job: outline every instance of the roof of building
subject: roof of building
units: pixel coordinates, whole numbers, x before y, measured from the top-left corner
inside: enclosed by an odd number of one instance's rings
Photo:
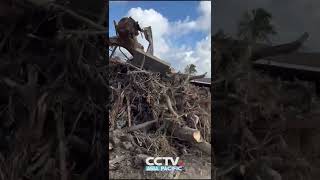
[[[320,71],[320,53],[307,53],[295,52],[297,53],[293,53],[275,56],[265,58],[257,60],[254,64],[257,65],[272,66],[282,68],[299,70],[304,71],[316,72],[319,73]]]
[[[211,85],[211,78],[199,78],[201,79],[196,79],[191,81],[191,82],[196,83],[202,84]]]
[[[269,57],[264,58],[264,60],[269,60],[274,61],[280,63],[285,63],[297,65],[308,66],[316,68],[320,68],[320,53],[313,53],[299,52],[295,52],[297,53],[293,53],[275,56]]]

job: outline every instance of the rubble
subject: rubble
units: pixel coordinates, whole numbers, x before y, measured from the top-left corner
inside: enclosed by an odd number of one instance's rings
[[[131,159],[121,164],[135,164],[135,169],[128,167],[116,170],[110,169],[110,174],[109,178],[126,178],[130,179],[136,177],[132,174],[128,175],[127,172],[134,171],[140,179],[143,173],[143,178],[170,178],[179,176],[178,172],[166,173],[157,173],[147,174],[143,171],[145,158],[148,156],[158,157],[156,156],[183,156],[187,151],[193,147],[206,156],[211,155],[211,114],[210,103],[211,95],[209,87],[200,87],[190,84],[192,80],[203,78],[206,74],[195,76],[178,73],[172,73],[170,64],[154,56],[153,55],[153,43],[151,27],[141,28],[135,28],[129,25],[126,28],[124,22],[129,21],[133,24],[139,24],[131,18],[122,18],[118,24],[114,21],[117,36],[109,38],[109,46],[112,47],[109,66],[110,78],[109,84],[111,89],[111,108],[109,112],[109,130],[114,138],[119,137],[123,133],[122,146],[115,149],[109,156],[111,160],[115,154],[130,153]],[[147,52],[143,51],[135,36],[137,36],[142,29],[149,44]],[[134,56],[130,59],[121,59],[113,54],[118,47],[123,47]],[[125,36],[124,32],[131,33],[131,36]],[[121,31],[120,26],[124,29],[130,29],[127,31]]]
[[[210,89],[206,87],[199,87],[190,83],[190,79],[195,79],[189,75],[176,73],[163,76],[159,73],[142,70],[128,63],[110,59],[112,60],[109,66],[110,75],[111,99],[112,105],[109,114],[109,128],[110,132],[118,131],[129,134],[127,136],[132,137],[130,143],[134,144],[135,149],[133,154],[144,154],[133,158],[134,164],[141,164],[141,157],[150,156],[171,156],[169,155],[179,156],[192,147],[203,154],[207,156],[211,154],[211,111],[210,102],[211,96]],[[129,149],[133,148],[125,145],[125,149]],[[117,126],[117,124],[122,124],[122,126]],[[158,177],[164,177],[159,175]],[[190,117],[194,120],[193,122]]]
[[[111,100],[113,105],[110,112],[109,125],[110,130],[117,129],[125,129],[116,127],[116,122],[121,121],[125,124],[127,132],[130,132],[141,129],[148,130],[155,127],[164,127],[165,122],[172,122],[179,125],[186,125],[188,115],[192,115],[196,116],[200,119],[196,126],[202,133],[202,135],[206,141],[210,142],[210,106],[204,107],[201,102],[210,99],[210,93],[209,89],[202,91],[206,88],[200,88],[189,83],[188,80],[188,76],[183,74],[175,74],[171,77],[161,78],[159,74],[145,71],[140,71],[132,68],[125,63],[116,62],[118,63],[110,65],[111,76],[110,84],[112,91],[112,96]],[[131,113],[127,113],[130,109]],[[200,127],[206,128],[202,130]]]

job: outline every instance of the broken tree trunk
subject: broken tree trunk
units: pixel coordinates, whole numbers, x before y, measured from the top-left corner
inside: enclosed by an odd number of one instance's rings
[[[169,128],[169,132],[174,136],[182,140],[186,141],[190,143],[200,142],[202,141],[201,134],[199,130],[190,128],[186,126],[181,127],[178,123],[173,122],[169,120],[168,119]]]
[[[176,136],[180,139],[185,140],[189,142],[201,142],[201,134],[199,130],[190,128],[185,126],[184,127],[176,129],[173,131],[173,135]]]
[[[169,120],[168,119],[168,123],[170,128],[168,129],[171,134],[181,140],[189,142],[191,145],[195,147],[209,155],[211,155],[211,144],[207,142],[203,141],[203,139],[199,130],[190,128],[191,127],[183,126],[182,127],[177,123],[173,122]]]

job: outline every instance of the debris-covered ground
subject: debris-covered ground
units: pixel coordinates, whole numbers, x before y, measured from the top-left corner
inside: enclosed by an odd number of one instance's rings
[[[167,76],[160,76],[160,74],[141,70],[121,61],[111,60],[109,65],[110,71],[110,85],[112,89],[111,98],[112,105],[109,114],[109,173],[110,178],[137,178],[141,179],[152,178],[211,178],[211,109],[211,94],[208,88],[194,86],[189,82],[193,77],[182,74],[170,74]],[[144,171],[145,159],[149,156],[166,156],[179,157],[185,164],[186,171],[181,173],[149,172]]]

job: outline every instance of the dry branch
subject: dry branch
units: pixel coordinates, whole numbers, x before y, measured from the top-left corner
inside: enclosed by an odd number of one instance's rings
[[[127,105],[128,120],[128,126],[131,127],[131,108],[129,99],[126,99]]]
[[[164,94],[165,98],[166,98],[167,106],[171,113],[177,118],[180,116],[175,112],[175,110],[173,108],[172,103],[169,96],[166,94]]]

